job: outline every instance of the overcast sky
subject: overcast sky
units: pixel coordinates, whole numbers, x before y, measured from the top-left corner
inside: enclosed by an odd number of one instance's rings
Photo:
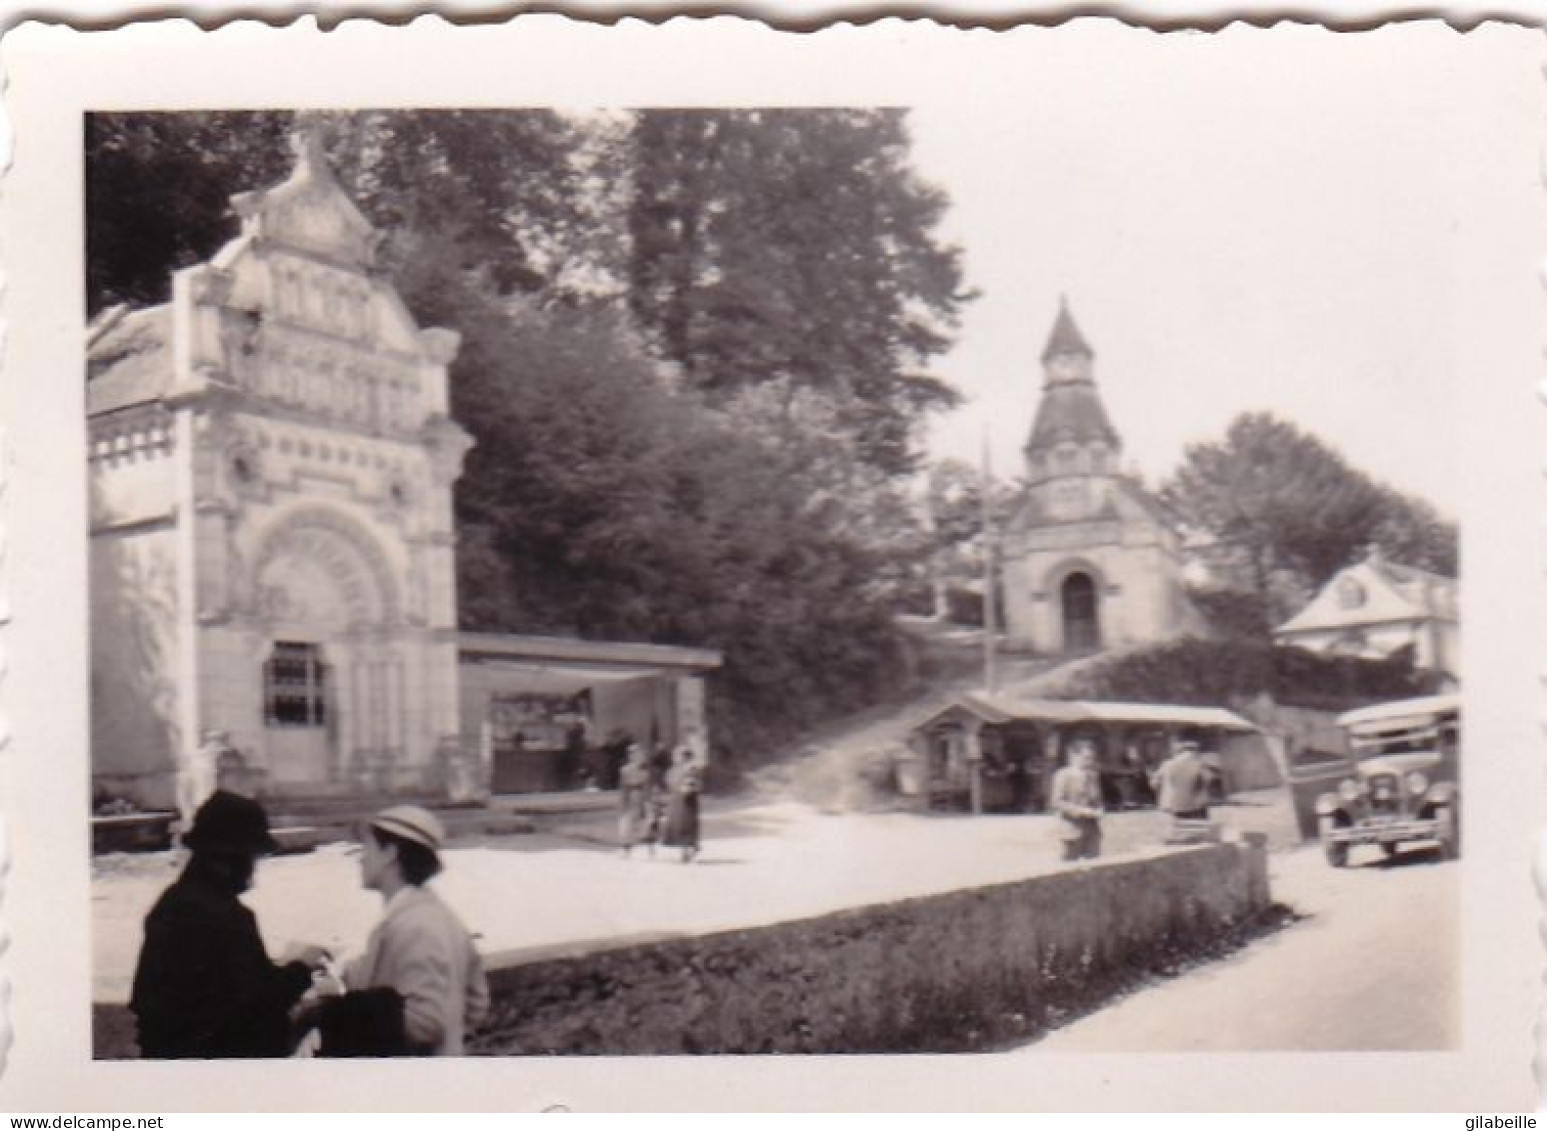
[[[1268,409],[1333,442],[1353,464],[1456,515],[1460,508],[1454,423],[1467,389],[1521,363],[1500,327],[1541,319],[1535,265],[1547,243],[1536,153],[1544,114],[1541,31],[1501,27],[1464,37],[1436,25],[1409,25],[1361,35],[1288,28],[1161,36],[1104,22],[1083,24],[1031,45],[1012,75],[988,68],[954,97],[918,106],[913,114],[917,166],[954,202],[946,230],[965,250],[966,273],[983,295],[966,310],[958,347],[936,366],[968,399],[931,431],[931,451],[976,461],[986,427],[996,474],[1015,474],[1040,387],[1040,356],[1062,292],[1096,353],[1097,381],[1131,464],[1153,483],[1173,469],[1186,443],[1218,436],[1241,410]]]

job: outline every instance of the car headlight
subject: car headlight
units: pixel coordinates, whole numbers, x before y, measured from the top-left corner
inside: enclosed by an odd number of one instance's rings
[[[1338,788],[1338,793],[1345,801],[1352,802],[1358,800],[1363,791],[1361,785],[1357,780],[1350,778],[1342,781]]]
[[[1428,789],[1429,782],[1425,774],[1419,771],[1413,771],[1406,776],[1405,780],[1408,790],[1415,795],[1421,795]]]

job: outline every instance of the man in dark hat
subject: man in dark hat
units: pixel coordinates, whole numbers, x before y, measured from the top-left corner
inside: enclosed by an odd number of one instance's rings
[[[290,1010],[310,984],[313,970],[322,966],[327,952],[316,946],[293,946],[277,965],[268,956],[252,913],[237,897],[250,886],[257,857],[274,851],[266,814],[256,801],[218,790],[200,806],[183,841],[192,854],[179,878],[165,890],[145,920],[144,936],[130,1004],[136,1016],[141,1055],[148,1058],[238,1058],[287,1056],[292,1048]]]

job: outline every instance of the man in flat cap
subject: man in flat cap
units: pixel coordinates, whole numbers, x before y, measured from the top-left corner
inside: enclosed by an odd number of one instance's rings
[[[418,806],[402,805],[379,812],[360,833],[362,885],[384,896],[383,917],[370,935],[365,952],[344,972],[345,995],[324,1001],[319,1010],[322,1055],[349,1056],[396,1055],[459,1055],[465,1051],[465,1036],[482,1021],[488,1006],[488,990],[482,963],[468,932],[456,914],[425,884],[442,869],[438,853],[445,839],[441,823],[433,814]]]
[[[288,1056],[292,1046],[290,1010],[311,983],[313,970],[322,967],[327,954],[320,946],[292,946],[277,964],[269,959],[252,912],[237,897],[250,886],[257,858],[275,850],[266,815],[257,801],[218,790],[199,807],[183,840],[192,853],[182,873],[162,894],[147,917],[131,998],[141,1056],[149,1058],[247,1058]]]

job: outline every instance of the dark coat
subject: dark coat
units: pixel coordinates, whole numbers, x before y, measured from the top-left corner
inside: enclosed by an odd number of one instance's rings
[[[253,914],[216,876],[205,874],[196,857],[159,899],[145,920],[145,937],[134,980],[130,1009],[136,1014],[141,1055],[148,1058],[242,1058],[287,1056],[293,1047],[289,1011],[310,984],[310,970],[300,962],[279,966],[269,960]]]
[[[318,1012],[317,1021],[320,1033],[319,1057],[387,1057],[408,1055],[411,1051],[405,1024],[405,1000],[402,994],[390,987],[374,987],[349,992],[341,996],[324,999]]]

